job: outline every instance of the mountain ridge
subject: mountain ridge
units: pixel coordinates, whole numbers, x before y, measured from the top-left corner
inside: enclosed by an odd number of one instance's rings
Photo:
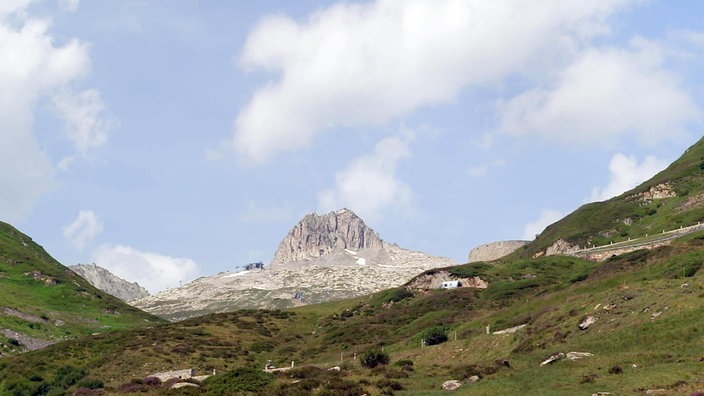
[[[119,277],[108,270],[93,263],[91,264],[77,264],[67,267],[85,279],[95,287],[128,303],[133,300],[149,296],[150,294],[147,290],[136,282],[131,282]]]
[[[167,290],[132,302],[136,307],[171,320],[180,320],[209,313],[230,311],[243,308],[256,309],[280,309],[356,297],[401,285],[425,270],[456,265],[452,260],[402,248],[384,241],[351,210],[343,209],[323,215],[311,214],[304,216],[284,237],[271,263],[263,268],[236,272],[226,272],[198,279],[181,287]]]

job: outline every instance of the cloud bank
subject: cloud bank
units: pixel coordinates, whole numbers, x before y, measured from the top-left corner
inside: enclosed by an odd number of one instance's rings
[[[107,124],[102,123],[104,108],[98,90],[88,90],[77,94],[73,93],[72,87],[90,71],[90,58],[88,52],[88,45],[76,39],[70,40],[59,46],[49,31],[51,20],[31,18],[27,13],[28,1],[3,1],[0,7],[0,131],[0,158],[14,166],[0,168],[0,185],[13,187],[0,189],[0,218],[12,221],[20,220],[29,213],[39,198],[56,187],[56,168],[52,159],[35,136],[33,128],[35,110],[41,100],[48,99],[56,104],[57,111],[66,121],[66,137],[74,143],[75,151],[84,155],[87,150],[104,144],[108,128]],[[68,3],[78,5],[77,0]]]
[[[533,134],[567,142],[611,144],[621,137],[626,136],[650,145],[683,135],[689,125],[699,122],[701,111],[673,73],[666,71],[663,66],[663,56],[658,46],[640,39],[634,41],[630,49],[607,48],[603,49],[591,48],[579,54],[559,75],[552,87],[531,89],[500,105],[502,116],[502,130],[515,135]]]
[[[280,152],[296,150],[307,146],[316,135],[329,128],[381,125],[407,114],[420,107],[453,101],[462,89],[499,83],[502,79],[531,67],[542,68],[541,59],[558,58],[575,51],[584,41],[609,31],[604,19],[632,1],[625,0],[599,0],[584,2],[533,1],[524,3],[507,0],[484,1],[460,0],[380,0],[361,4],[340,3],[321,10],[300,22],[281,15],[267,17],[248,35],[239,63],[247,70],[264,70],[275,77],[258,88],[236,117],[233,138],[228,144],[244,157],[254,161],[266,161]]]

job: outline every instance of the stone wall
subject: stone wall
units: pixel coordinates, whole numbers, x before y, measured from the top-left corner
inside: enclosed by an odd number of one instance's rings
[[[492,261],[505,256],[530,243],[530,241],[514,240],[509,241],[499,241],[481,245],[474,248],[469,252],[468,261],[469,263],[481,261]]]

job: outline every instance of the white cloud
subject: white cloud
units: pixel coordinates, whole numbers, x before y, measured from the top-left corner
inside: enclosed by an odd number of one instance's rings
[[[525,240],[532,240],[538,235],[548,226],[563,218],[564,214],[560,212],[550,209],[542,209],[538,219],[533,222],[529,223],[524,226],[524,232],[522,238]]]
[[[643,143],[651,145],[663,140],[676,138],[684,133],[689,125],[700,121],[702,112],[674,75],[664,69],[662,53],[657,45],[635,38],[630,49],[605,48],[601,49],[592,48],[580,53],[560,75],[554,87],[532,89],[500,105],[503,117],[502,130],[516,135],[533,134],[556,138],[567,142],[609,144],[624,136],[635,137]]]
[[[75,249],[82,250],[85,248],[86,244],[100,234],[103,230],[103,223],[93,211],[89,210],[80,210],[77,218],[63,229],[63,236]]]
[[[258,88],[249,102],[239,113],[235,121],[235,133],[229,145],[250,160],[264,161],[280,152],[299,149],[306,146],[321,131],[337,126],[349,127],[381,125],[423,106],[450,102],[466,87],[493,84],[531,64],[543,62],[545,52],[572,51],[577,42],[608,31],[603,19],[631,0],[606,0],[563,2],[548,0],[525,2],[506,0],[412,0],[406,1],[379,0],[361,4],[339,3],[315,13],[301,23],[280,15],[263,19],[248,36],[239,63],[248,70],[264,70],[278,77]]]
[[[117,121],[109,115],[98,91],[93,89],[89,89],[79,93],[64,91],[56,94],[53,98],[54,105],[65,123],[66,136],[73,142],[79,156],[86,156],[89,151],[104,145],[108,138],[108,132],[117,125]],[[62,164],[67,164],[75,157],[69,157],[62,160]],[[66,168],[66,165],[60,165],[59,168]]]
[[[609,164],[610,178],[608,185],[602,188],[593,188],[590,197],[590,201],[603,201],[619,195],[628,190],[646,181],[659,172],[666,168],[669,162],[658,159],[652,156],[647,156],[640,165],[634,156],[629,156],[619,153],[613,156]]]
[[[411,210],[412,192],[411,187],[397,178],[396,173],[397,166],[400,161],[411,156],[409,145],[414,138],[412,133],[407,132],[400,135],[386,138],[377,143],[373,153],[356,159],[345,169],[336,174],[334,187],[318,193],[318,206],[320,211],[324,213],[345,207],[354,211],[365,220],[377,218],[382,212],[390,208],[398,212],[407,212]]]
[[[28,16],[25,10],[30,1],[0,1],[0,132],[0,157],[8,166],[0,167],[0,218],[11,221],[18,221],[29,213],[39,198],[56,187],[55,175],[56,170],[49,154],[37,140],[33,132],[34,112],[40,99],[53,97],[58,92],[64,92],[76,81],[87,74],[90,68],[90,62],[87,45],[75,39],[70,40],[59,46],[48,32],[50,21],[45,19],[35,19]]]
[[[94,263],[109,270],[116,275],[128,281],[135,281],[148,290],[153,294],[171,287],[178,287],[181,282],[189,282],[199,275],[199,266],[190,258],[176,258],[152,252],[143,252],[128,246],[118,245],[101,245],[92,254]]]

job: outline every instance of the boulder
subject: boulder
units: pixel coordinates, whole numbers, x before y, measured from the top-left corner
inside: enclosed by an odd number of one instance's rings
[[[588,352],[568,352],[566,355],[566,359],[573,361],[593,356],[593,354]]]
[[[189,382],[179,382],[174,384],[170,387],[173,389],[175,389],[187,387],[192,387],[199,388],[199,385]]]
[[[445,390],[451,390],[449,391],[455,390],[461,387],[461,382],[458,380],[447,380],[449,381],[445,381],[442,385],[442,389]]]
[[[541,361],[540,366],[544,366],[565,358],[566,356],[564,353],[560,352],[555,354],[554,354],[542,362]]]
[[[578,326],[581,330],[585,330],[588,328],[598,320],[598,318],[590,315],[585,318]]]

